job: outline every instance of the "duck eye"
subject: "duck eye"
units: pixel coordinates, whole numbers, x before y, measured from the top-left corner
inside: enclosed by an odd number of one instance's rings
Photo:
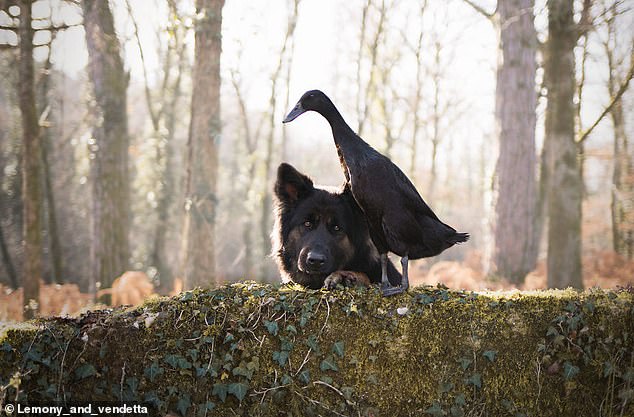
[[[305,221],[304,224],[305,227],[311,229],[313,226],[312,222],[308,221]]]

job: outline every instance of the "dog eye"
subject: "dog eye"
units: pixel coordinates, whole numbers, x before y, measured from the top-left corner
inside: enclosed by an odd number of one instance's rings
[[[312,222],[308,221],[305,221],[304,224],[305,227],[311,229],[313,226]]]
[[[333,228],[334,231],[338,232],[342,230],[340,226],[338,225],[334,225]]]

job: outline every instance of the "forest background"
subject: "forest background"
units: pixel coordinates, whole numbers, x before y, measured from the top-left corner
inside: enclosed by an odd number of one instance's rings
[[[0,0],[0,284],[6,300],[15,299],[20,286],[25,304],[39,298],[40,283],[72,285],[91,295],[128,270],[145,271],[158,293],[170,293],[177,277],[189,288],[247,279],[275,282],[280,278],[271,256],[272,188],[277,164],[286,160],[320,184],[339,185],[343,180],[328,124],[314,114],[286,127],[280,121],[304,91],[317,88],[329,94],[355,132],[402,167],[438,216],[459,230],[471,232],[472,240],[433,259],[419,262],[415,268],[415,283],[442,281],[450,285],[469,288],[617,286],[632,284],[634,277],[634,94],[630,81],[634,74],[634,0],[449,0],[262,1],[210,0],[123,0],[101,1],[59,0]]]

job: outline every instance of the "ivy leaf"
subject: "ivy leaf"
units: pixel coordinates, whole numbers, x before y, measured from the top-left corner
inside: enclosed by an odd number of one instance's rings
[[[564,377],[567,381],[573,378],[578,374],[580,370],[579,367],[573,365],[569,362],[565,362],[564,365]]]
[[[182,417],[187,415],[187,410],[191,405],[191,399],[189,394],[182,394],[182,395],[179,399],[176,406],[177,410],[181,413]]]
[[[439,390],[440,393],[448,393],[452,391],[455,387],[454,383],[448,382],[440,385]]]
[[[308,369],[304,369],[299,375],[299,379],[301,383],[308,384],[310,381],[310,373]]]
[[[91,376],[96,374],[96,370],[94,366],[91,364],[84,364],[75,370],[75,375],[76,375],[78,379],[83,379]]]
[[[316,354],[320,354],[319,344],[316,337],[314,335],[310,335],[307,340],[306,343],[309,348],[313,350]]]
[[[424,411],[424,412],[434,417],[443,417],[445,414],[441,407],[440,406],[436,401],[434,404]]]
[[[450,409],[450,416],[453,417],[464,417],[465,415],[464,411],[462,407],[457,405],[453,405]]]
[[[577,309],[575,302],[571,301],[570,300],[564,309],[564,310],[570,313],[574,313]]]
[[[336,372],[339,370],[337,365],[336,364],[332,355],[330,355],[323,360],[322,361],[320,365],[320,370],[325,371],[331,370]]]
[[[152,383],[155,379],[155,378],[163,374],[164,372],[164,368],[160,367],[158,363],[159,362],[153,361],[151,365],[144,370],[144,374]]]
[[[247,369],[252,372],[255,371],[259,370],[259,359],[260,358],[256,357],[251,361],[246,364]]]
[[[215,383],[212,390],[212,395],[216,395],[223,403],[225,402],[228,390],[228,388],[227,384],[219,383]]]
[[[277,336],[279,328],[278,327],[278,323],[275,321],[270,321],[264,320],[264,324],[268,331],[268,332],[274,336]]]
[[[228,393],[233,395],[241,402],[244,398],[245,397],[248,390],[248,385],[244,383],[233,383],[228,385]]]
[[[252,377],[253,372],[248,370],[245,365],[244,367],[242,363],[241,363],[239,367],[233,368],[232,372],[234,376],[241,376],[245,377],[250,380]]]
[[[366,377],[366,381],[374,385],[378,385],[379,383],[377,376],[373,374],[371,374]]]
[[[202,417],[207,415],[207,411],[212,411],[215,407],[215,403],[211,402],[212,401],[208,401],[206,402],[198,405],[198,415]]]
[[[287,351],[281,350],[283,351],[279,351],[273,352],[273,353],[272,357],[274,361],[278,362],[280,366],[284,367],[288,361],[289,356],[289,352]]]
[[[332,378],[326,375],[322,375],[320,379],[321,381],[330,385],[332,385],[334,382]]]
[[[137,390],[139,385],[139,379],[135,377],[128,377],[127,379],[126,377],[126,382],[130,389],[133,393],[136,393]]]
[[[488,350],[484,352],[481,354],[491,362],[494,362],[496,358],[498,351]]]
[[[467,358],[463,358],[459,359],[460,366],[461,366],[463,370],[465,370],[471,365],[473,361],[471,359]]]
[[[196,361],[198,357],[199,351],[196,349],[190,349],[189,351],[188,349],[188,355],[193,359],[191,360]]]
[[[170,355],[166,355],[164,359],[166,363],[170,365],[174,368],[186,369],[190,369],[192,366],[190,362],[185,359],[182,355],[174,354],[168,354]]]
[[[289,325],[286,326],[286,331],[292,334],[296,335],[298,332],[295,326],[289,324]]]
[[[155,391],[148,391],[144,396],[144,402],[151,403],[154,407],[159,408],[162,403]]]
[[[341,388],[341,392],[343,393],[345,399],[349,401],[352,399],[352,396],[354,392],[354,388],[352,387],[345,386]]]
[[[235,340],[235,338],[233,334],[229,333],[227,333],[224,339],[223,343],[226,344]]]
[[[344,355],[344,342],[342,341],[337,341],[339,342],[335,342],[332,349],[335,354],[342,358]]]
[[[482,383],[481,380],[481,376],[479,373],[475,373],[468,378],[467,377],[466,383],[474,386],[478,388],[481,388]]]

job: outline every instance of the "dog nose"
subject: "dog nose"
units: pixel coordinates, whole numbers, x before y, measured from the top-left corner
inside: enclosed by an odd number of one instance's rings
[[[306,261],[308,265],[309,266],[314,268],[317,267],[322,267],[325,263],[326,259],[325,255],[318,253],[312,252],[312,251],[307,254],[307,258]]]

